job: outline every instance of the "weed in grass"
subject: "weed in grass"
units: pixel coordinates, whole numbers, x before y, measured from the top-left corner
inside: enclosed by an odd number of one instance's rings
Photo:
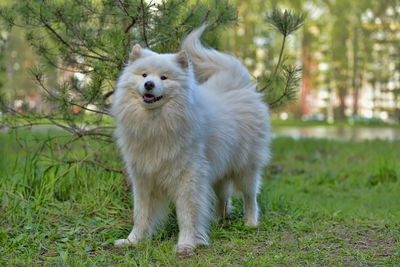
[[[368,184],[372,186],[375,186],[379,184],[383,184],[394,183],[398,180],[398,176],[396,171],[394,167],[384,166],[383,166],[378,169],[377,173],[370,176],[368,180]]]

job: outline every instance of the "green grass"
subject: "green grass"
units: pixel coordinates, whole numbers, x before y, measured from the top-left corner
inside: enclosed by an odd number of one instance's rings
[[[366,122],[358,121],[354,122],[350,121],[336,121],[333,123],[329,123],[325,121],[315,121],[317,120],[304,121],[297,119],[291,119],[283,120],[276,118],[271,118],[271,125],[274,127],[313,127],[317,126],[334,127],[339,127],[344,128],[342,127],[365,128],[379,128],[383,127],[394,128],[400,128],[400,123],[388,123],[380,121],[364,121]]]
[[[39,265],[43,264],[80,266],[85,265],[152,265],[169,266],[180,265],[204,266],[229,265],[252,266],[287,265],[400,265],[400,142],[370,141],[356,143],[321,140],[294,140],[287,138],[275,138],[272,147],[274,157],[270,167],[265,172],[265,178],[259,198],[262,213],[259,227],[245,227],[243,223],[242,201],[239,196],[234,196],[234,211],[225,221],[213,223],[210,234],[211,246],[198,248],[193,256],[182,257],[174,253],[174,245],[177,240],[178,228],[173,212],[157,235],[137,247],[117,249],[112,246],[113,240],[126,237],[131,229],[131,196],[122,174],[106,171],[97,165],[60,163],[56,158],[66,161],[74,158],[107,162],[115,169],[122,167],[117,150],[111,144],[87,142],[81,142],[66,149],[61,144],[71,137],[56,131],[45,133],[18,132],[18,142],[15,132],[0,133],[0,265]],[[50,137],[55,137],[52,141],[45,141]]]

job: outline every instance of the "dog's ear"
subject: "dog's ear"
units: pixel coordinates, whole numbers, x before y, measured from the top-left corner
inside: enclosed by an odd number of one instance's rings
[[[135,44],[137,45],[134,45],[129,56],[129,63],[131,63],[140,57],[142,53],[142,48],[139,44]]]
[[[180,51],[176,56],[176,59],[180,66],[185,70],[187,70],[189,65],[188,57],[187,56],[185,51],[184,50]]]

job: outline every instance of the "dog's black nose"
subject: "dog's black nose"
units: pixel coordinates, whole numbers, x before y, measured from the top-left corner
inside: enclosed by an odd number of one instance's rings
[[[150,81],[146,81],[144,85],[145,89],[150,91],[150,90],[154,89],[155,85],[154,82]]]

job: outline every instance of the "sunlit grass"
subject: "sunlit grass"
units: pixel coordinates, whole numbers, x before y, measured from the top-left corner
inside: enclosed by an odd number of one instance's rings
[[[274,158],[266,173],[259,200],[262,212],[259,228],[244,227],[241,197],[234,196],[234,211],[225,221],[213,223],[210,235],[211,246],[197,249],[195,256],[181,257],[173,253],[178,231],[175,217],[172,212],[166,223],[155,237],[134,248],[116,249],[111,245],[115,239],[126,237],[131,227],[131,197],[123,176],[94,165],[62,163],[53,159],[67,160],[74,158],[107,162],[116,169],[123,167],[117,151],[113,145],[81,142],[67,151],[54,140],[45,142],[50,137],[71,138],[60,132],[53,131],[49,133],[32,132],[13,132],[0,134],[0,264],[25,265],[37,264],[100,265],[113,265],[118,264],[137,265],[152,264],[164,266],[177,264],[198,266],[211,265],[236,265],[259,266],[280,264],[321,265],[362,265],[391,264],[400,263],[399,229],[400,215],[400,199],[398,194],[400,187],[400,146],[399,142],[369,141],[356,143],[321,140],[294,140],[287,138],[276,138],[273,143]]]
[[[271,119],[271,123],[273,127],[312,127],[316,126],[337,127],[344,127],[367,128],[376,128],[385,127],[396,128],[400,128],[400,123],[389,123],[378,120],[354,121],[349,120],[347,121],[336,121],[332,123],[328,123],[327,121],[309,120],[289,119],[283,120],[276,117]]]

